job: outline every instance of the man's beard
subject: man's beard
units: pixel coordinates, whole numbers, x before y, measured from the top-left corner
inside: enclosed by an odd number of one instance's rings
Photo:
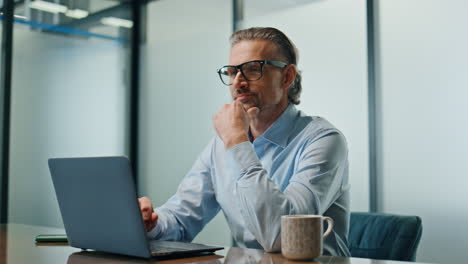
[[[260,111],[262,109],[261,105],[256,95],[253,95],[248,98],[244,100],[240,100],[240,101],[242,104],[245,111],[253,107],[257,107]]]

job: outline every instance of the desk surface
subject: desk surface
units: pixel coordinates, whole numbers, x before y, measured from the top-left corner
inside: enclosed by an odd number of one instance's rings
[[[246,264],[254,263],[269,264],[295,264],[306,263],[335,264],[396,264],[404,262],[375,260],[358,258],[326,257],[321,257],[314,261],[306,262],[289,261],[283,258],[281,254],[274,254],[266,253],[262,250],[233,248],[226,248],[225,250],[217,251],[215,255],[211,255],[179,259],[167,260],[147,260],[97,252],[88,251],[84,252],[79,249],[70,247],[65,244],[53,246],[36,245],[34,241],[35,236],[39,234],[59,234],[64,232],[60,229],[16,224],[8,224],[6,225],[0,225],[0,264],[37,263],[53,263],[82,264],[89,263],[94,264],[115,263],[119,264],[130,263],[188,263],[211,264],[235,264],[239,263]]]

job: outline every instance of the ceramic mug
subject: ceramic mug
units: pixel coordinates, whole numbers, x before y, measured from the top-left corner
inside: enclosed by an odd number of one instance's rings
[[[281,249],[283,256],[289,259],[296,260],[314,259],[322,255],[323,249],[323,240],[332,232],[333,226],[333,220],[332,218],[319,215],[286,215],[281,217]],[[325,219],[328,223],[328,227],[325,233],[323,233],[323,222]]]

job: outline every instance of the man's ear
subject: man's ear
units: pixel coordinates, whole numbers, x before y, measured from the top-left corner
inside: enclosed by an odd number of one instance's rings
[[[293,83],[295,79],[297,74],[297,70],[295,65],[293,64],[288,64],[284,69],[283,79],[282,86],[283,88],[288,89]]]

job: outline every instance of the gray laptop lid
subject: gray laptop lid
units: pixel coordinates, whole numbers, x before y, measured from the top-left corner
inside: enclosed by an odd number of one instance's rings
[[[129,162],[126,157],[94,157],[92,158],[65,158],[49,159],[49,166],[63,221],[70,245],[77,248],[90,249],[147,258],[151,257],[150,251],[138,203],[137,196]]]

